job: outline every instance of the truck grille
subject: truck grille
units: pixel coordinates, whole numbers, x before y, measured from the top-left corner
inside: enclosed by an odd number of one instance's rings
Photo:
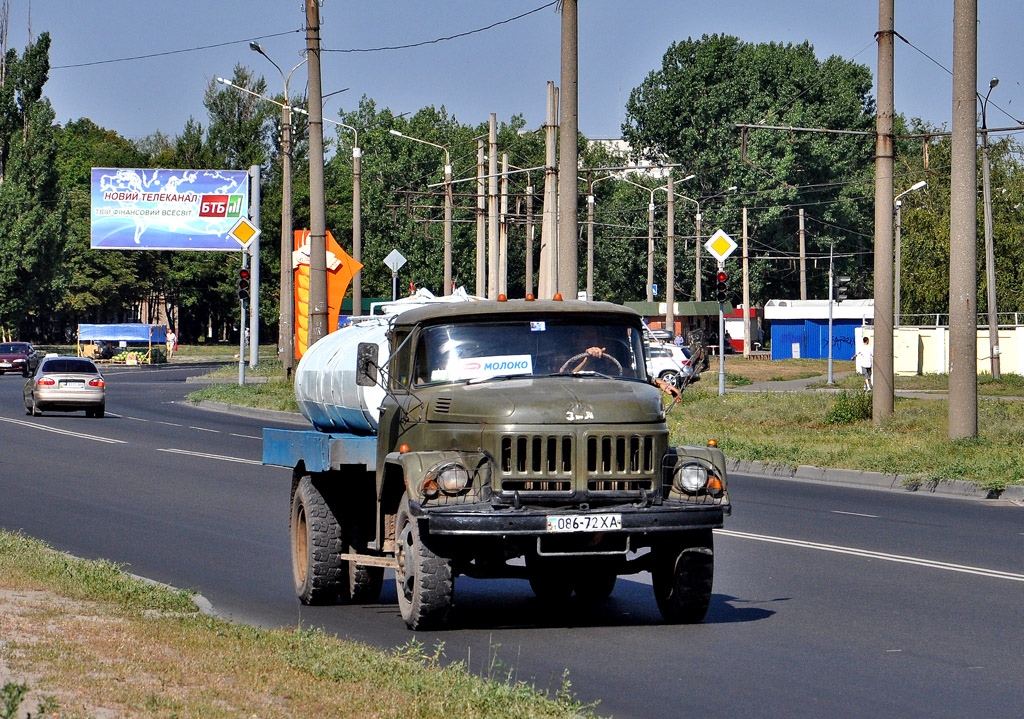
[[[572,490],[574,439],[571,435],[506,435],[501,437],[500,458],[503,491],[536,492],[568,492]]]
[[[501,491],[534,492],[571,492],[574,488],[574,469],[577,440],[575,435],[523,435],[502,435],[500,449]],[[634,492],[649,491],[655,487],[658,474],[656,458],[657,436],[653,434],[631,433],[585,434],[578,440],[584,443],[586,490],[590,492]]]

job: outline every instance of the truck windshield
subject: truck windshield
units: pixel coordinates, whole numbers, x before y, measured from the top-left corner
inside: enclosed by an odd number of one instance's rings
[[[508,376],[546,376],[556,374],[601,375],[640,380],[647,380],[642,351],[642,336],[639,329],[631,326],[545,320],[535,321],[518,320],[505,322],[447,324],[424,328],[417,337],[413,378],[417,385],[479,380]],[[599,352],[586,353],[591,348],[600,348]]]

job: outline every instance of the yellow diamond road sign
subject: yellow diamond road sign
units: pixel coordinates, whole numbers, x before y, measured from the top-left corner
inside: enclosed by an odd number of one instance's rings
[[[243,249],[247,248],[250,243],[261,233],[261,230],[245,217],[241,217],[232,227],[227,234],[240,244]]]
[[[725,261],[737,248],[737,244],[730,236],[720,229],[712,235],[704,245],[708,252],[716,258],[720,263]]]

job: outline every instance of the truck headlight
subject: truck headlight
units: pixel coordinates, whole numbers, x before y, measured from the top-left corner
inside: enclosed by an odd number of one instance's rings
[[[703,465],[692,463],[677,467],[674,478],[674,484],[677,490],[691,494],[695,494],[706,486],[708,479],[708,471]]]
[[[468,469],[460,464],[456,463],[450,463],[438,469],[436,477],[436,481],[441,491],[449,495],[455,495],[460,493],[465,490],[469,483],[470,475]]]

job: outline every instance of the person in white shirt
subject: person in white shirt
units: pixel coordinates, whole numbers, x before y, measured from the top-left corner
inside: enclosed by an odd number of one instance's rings
[[[870,391],[872,388],[872,379],[873,349],[869,343],[869,338],[865,335],[861,345],[857,350],[855,358],[857,371],[861,373],[864,379],[865,386],[864,387],[865,391]]]

